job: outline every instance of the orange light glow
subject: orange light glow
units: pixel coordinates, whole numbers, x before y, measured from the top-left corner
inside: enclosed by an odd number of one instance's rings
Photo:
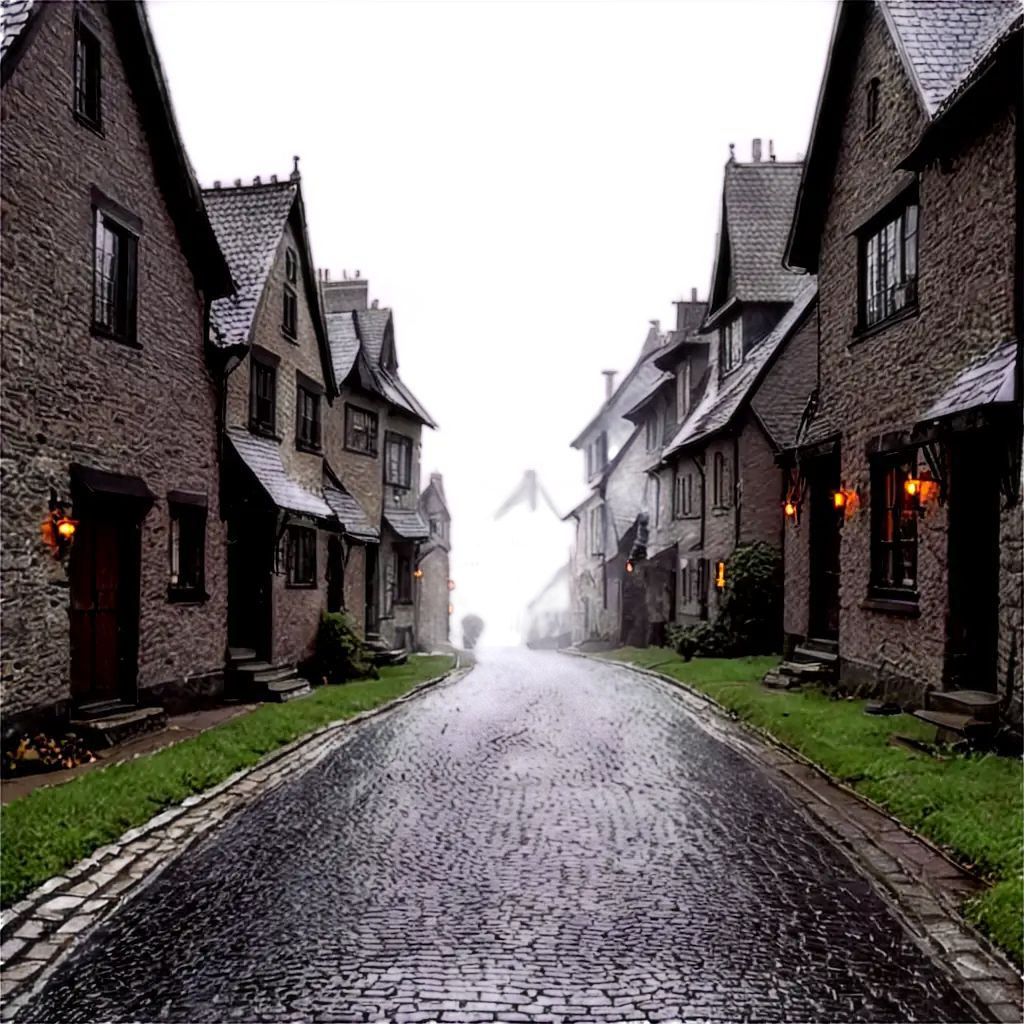
[[[449,591],[454,591],[455,587],[455,584],[453,580],[448,580],[447,586]]]
[[[716,586],[720,589],[724,589],[725,585],[725,562],[718,562],[717,567]]]
[[[841,490],[835,492],[833,496],[834,506],[837,509],[841,509],[845,507],[847,502],[847,497],[845,492]]]
[[[454,609],[453,605],[449,604],[448,607],[448,613],[449,615],[453,614]]]
[[[77,527],[77,523],[66,517],[62,517],[57,522],[57,531],[63,539],[68,540],[73,537]]]
[[[420,569],[416,569],[413,574],[415,578],[420,579],[423,575],[423,571]]]
[[[627,561],[625,568],[628,573],[633,573],[633,565],[631,561]]]
[[[922,482],[919,478],[907,478],[904,484],[905,493],[910,497],[915,497],[920,494]]]
[[[784,512],[785,516],[791,518],[795,517],[797,509],[795,504],[791,501],[787,501],[784,506]]]

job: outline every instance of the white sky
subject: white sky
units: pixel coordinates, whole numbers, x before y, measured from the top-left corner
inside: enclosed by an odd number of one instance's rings
[[[298,153],[314,259],[334,275],[358,268],[383,306],[393,307],[401,375],[441,426],[424,433],[423,476],[440,469],[453,515],[454,622],[472,610],[496,626],[514,616],[519,598],[502,589],[502,568],[514,554],[497,543],[491,516],[529,467],[536,470],[563,514],[583,496],[582,455],[567,446],[593,415],[603,398],[602,369],[626,371],[636,358],[652,317],[672,326],[675,299],[708,292],[727,144],[748,161],[752,137],[773,138],[778,159],[795,159],[807,147],[834,11],[834,0],[689,0],[685,2],[339,2],[335,0],[155,0],[149,13],[184,140],[202,185],[288,174]],[[539,577],[553,576],[559,561],[544,554]],[[510,639],[494,628],[484,639]]]

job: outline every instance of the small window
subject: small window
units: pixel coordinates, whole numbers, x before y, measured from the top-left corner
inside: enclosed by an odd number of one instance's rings
[[[282,331],[288,337],[294,339],[297,333],[297,299],[296,292],[289,286],[285,284],[283,296],[283,310]]]
[[[731,504],[731,490],[729,466],[723,452],[716,452],[713,457],[713,506],[717,508],[728,508]]]
[[[101,73],[101,49],[98,37],[79,18],[75,18],[74,91],[73,107],[75,115],[91,127],[99,129],[101,125],[101,104],[100,95]]]
[[[297,418],[297,432],[296,441],[298,447],[319,452],[321,445],[321,427],[320,394],[299,384],[297,388],[296,412]]]
[[[879,111],[879,102],[880,80],[877,78],[873,78],[868,83],[865,92],[865,117],[867,130],[871,131],[877,127]]]
[[[661,485],[661,481],[659,476],[653,475],[653,522],[655,527],[660,526]]]
[[[690,412],[691,381],[691,367],[690,360],[686,359],[681,365],[677,375],[677,396],[678,422],[682,423]]]
[[[742,327],[741,321],[736,319],[720,329],[720,356],[724,373],[727,373],[739,366],[743,360]]]
[[[290,587],[316,587],[316,558],[317,532],[314,528],[292,525],[287,528],[286,541],[286,584]]]
[[[905,597],[911,592],[916,598],[918,541],[917,532],[918,510],[913,500],[905,492],[905,482],[915,475],[915,457],[913,452],[904,452],[897,455],[877,459],[872,467],[872,590],[877,591],[898,591]]]
[[[603,505],[590,510],[589,516],[590,550],[590,555],[600,555],[604,553],[605,509]]]
[[[171,600],[205,600],[205,540],[207,512],[206,507],[194,504],[180,504],[169,501],[170,519],[169,563],[169,596]]]
[[[134,342],[136,338],[137,259],[138,239],[133,233],[99,209],[94,209],[94,232],[95,236],[94,257],[93,324],[96,329],[120,339]]]
[[[694,476],[692,472],[687,473],[677,472],[674,479],[674,518],[685,518],[693,515],[694,501]]]
[[[346,409],[346,447],[350,450],[374,456],[377,454],[377,441],[378,419],[376,414],[347,404]]]
[[[407,437],[389,432],[386,437],[385,482],[390,485],[408,489],[411,485],[412,453],[412,440]]]
[[[251,356],[250,431],[272,435],[276,434],[276,368]]]
[[[605,469],[607,462],[607,435],[602,432],[587,448],[587,475],[588,479]]]
[[[297,269],[298,263],[296,253],[290,247],[286,251],[286,259],[285,264],[286,274],[286,278],[289,283],[294,284],[297,282]]]
[[[902,209],[878,230],[862,237],[860,247],[860,305],[861,327],[869,327],[917,305],[917,261],[918,205],[910,204]]]
[[[652,412],[649,416],[646,422],[646,445],[647,451],[653,451],[658,448],[659,440],[659,417],[656,412]]]

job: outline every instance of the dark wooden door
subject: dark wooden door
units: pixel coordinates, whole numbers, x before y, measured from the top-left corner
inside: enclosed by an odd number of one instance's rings
[[[341,612],[344,608],[344,560],[341,539],[333,535],[328,542],[327,580],[328,584],[327,597],[327,611],[333,613]]]
[[[71,624],[71,689],[73,697],[79,702],[125,698],[132,699],[137,669],[137,645],[139,604],[140,526],[137,519],[101,509],[82,515],[70,556]]]
[[[993,440],[984,434],[971,441],[950,445],[950,463],[948,561],[949,608],[947,629],[945,682],[948,688],[979,690],[993,692],[997,690],[998,605],[999,587],[999,533],[1000,511],[999,475]]]
[[[810,506],[809,510],[810,586],[809,633],[812,638],[837,640],[839,631],[840,533],[843,511],[835,507],[834,496],[840,485],[839,455],[831,455],[817,460],[809,467]]]
[[[368,545],[365,549],[365,633],[377,633],[379,628],[378,587],[378,548],[374,545]]]
[[[262,515],[243,512],[229,519],[228,560],[229,646],[254,650],[259,658],[269,659],[271,655],[272,625],[271,585],[272,581],[274,530],[273,521]]]

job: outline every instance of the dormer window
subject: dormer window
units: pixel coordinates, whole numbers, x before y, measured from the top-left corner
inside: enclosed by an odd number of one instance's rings
[[[719,332],[720,350],[720,356],[723,372],[728,373],[740,365],[743,359],[742,323],[739,318],[720,328]]]
[[[877,78],[872,78],[868,83],[865,92],[865,114],[866,130],[869,132],[875,129],[878,123],[880,80]]]
[[[646,448],[648,452],[653,451],[658,448],[659,440],[659,417],[657,412],[652,412],[649,416],[646,422]]]
[[[690,412],[691,381],[691,362],[687,358],[681,365],[677,374],[677,398],[678,420],[681,424]]]
[[[601,471],[607,466],[608,456],[606,433],[602,433],[586,447],[586,463],[588,480]]]

